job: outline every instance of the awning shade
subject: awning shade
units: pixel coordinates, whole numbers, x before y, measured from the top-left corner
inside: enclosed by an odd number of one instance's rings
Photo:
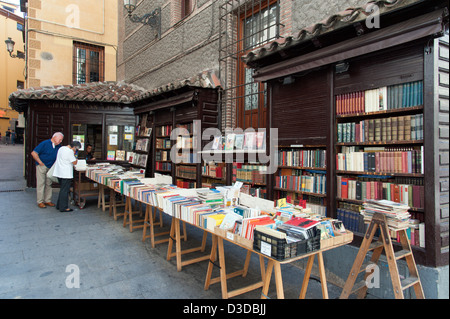
[[[266,81],[277,78],[283,77],[355,57],[402,44],[432,35],[441,33],[444,29],[443,20],[445,9],[440,9],[433,12],[387,27],[359,37],[350,39],[318,50],[301,56],[295,57],[285,61],[272,65],[267,66],[255,71],[254,78],[257,81]]]

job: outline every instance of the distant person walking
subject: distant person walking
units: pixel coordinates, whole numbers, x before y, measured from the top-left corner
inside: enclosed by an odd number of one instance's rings
[[[16,134],[14,130],[13,130],[10,135],[11,140],[11,144],[14,145],[15,145]]]
[[[47,205],[53,207],[56,205],[51,202],[52,192],[52,181],[47,176],[48,171],[56,161],[58,150],[60,149],[62,140],[63,140],[64,136],[61,132],[57,132],[51,138],[40,143],[31,153],[32,156],[36,162],[36,187],[37,203],[39,208],[46,208]]]
[[[11,133],[10,129],[8,129],[5,134],[5,139],[6,137],[5,144],[8,145],[10,141],[10,137]]]

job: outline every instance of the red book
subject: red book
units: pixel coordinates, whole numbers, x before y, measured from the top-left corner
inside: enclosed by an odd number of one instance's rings
[[[300,217],[295,217],[284,223],[286,224],[298,227],[305,229],[308,229],[314,227],[320,221],[317,221]]]
[[[338,115],[341,114],[342,110],[341,109],[341,105],[342,99],[341,95],[337,95],[339,96],[336,96],[336,112]]]
[[[341,182],[341,197],[344,199],[348,199],[348,182],[349,178],[345,177],[342,177]]]
[[[400,170],[404,173],[408,173],[408,167],[407,152],[401,152],[402,162],[402,168],[401,166],[402,170]]]
[[[399,203],[400,203],[400,191],[399,186],[398,184],[394,184],[394,200],[392,201]]]

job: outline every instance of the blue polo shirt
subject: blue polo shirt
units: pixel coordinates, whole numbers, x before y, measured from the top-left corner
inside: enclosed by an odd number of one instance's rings
[[[52,142],[50,138],[40,143],[34,150],[35,152],[39,154],[39,157],[44,164],[49,168],[53,165],[56,160],[57,155],[58,151],[61,146],[61,144],[54,147]],[[35,165],[39,165],[38,161]]]

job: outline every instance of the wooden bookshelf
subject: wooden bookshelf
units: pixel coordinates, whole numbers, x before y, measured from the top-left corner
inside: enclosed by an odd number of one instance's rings
[[[326,147],[322,145],[316,146],[312,145],[306,146],[298,146],[294,147],[284,146],[280,146],[278,150],[278,170],[272,177],[272,188],[275,200],[285,197],[295,204],[300,200],[306,200],[306,206],[316,205],[316,210],[319,210],[324,217],[327,213],[326,200],[327,196],[326,183],[327,160],[326,153]],[[321,188],[321,192],[316,192],[312,190],[317,189]],[[307,191],[312,187],[311,191]]]
[[[366,199],[386,199],[404,203],[410,206],[411,218],[424,222],[425,208],[412,207],[413,200],[418,201],[412,196],[420,196],[417,190],[413,195],[406,192],[412,189],[412,185],[396,183],[396,178],[424,179],[424,173],[422,163],[424,159],[423,148],[424,143],[423,134],[423,80],[418,80],[411,82],[400,81],[389,86],[371,87],[358,92],[341,92],[334,96],[336,117],[335,127],[336,180],[336,207],[338,216],[354,216],[345,220],[346,227],[358,234],[364,234],[366,226],[361,222],[362,218],[358,211]],[[355,158],[359,159],[359,168],[370,166],[370,171],[364,170],[345,170],[340,167],[349,165],[354,167]],[[377,188],[366,192],[361,186],[351,190],[352,194],[347,196],[347,189],[354,188],[357,184]],[[339,193],[345,191],[345,197],[339,197]],[[419,240],[411,244],[419,247]],[[389,187],[379,189],[382,185],[389,185]],[[395,172],[388,168],[395,166]],[[361,181],[362,177],[369,181]],[[360,163],[363,157],[365,163]],[[347,98],[345,104],[343,96]],[[391,193],[395,189],[397,194]],[[355,222],[355,217],[360,222]],[[378,111],[373,109],[383,109]],[[389,182],[385,181],[387,177]]]

